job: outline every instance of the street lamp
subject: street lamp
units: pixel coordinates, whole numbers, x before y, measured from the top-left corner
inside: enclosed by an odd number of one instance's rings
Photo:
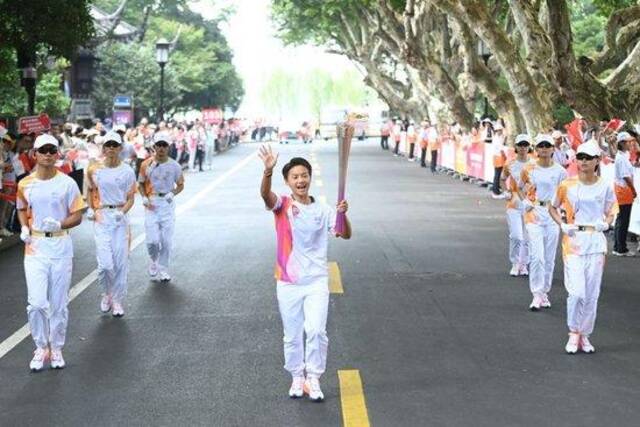
[[[34,115],[35,94],[36,94],[37,69],[31,65],[22,68],[22,85],[24,86],[28,96],[28,106],[27,110],[29,116]]]
[[[488,47],[482,39],[478,39],[477,52],[480,57],[483,58],[485,64],[488,68],[488,61],[492,54]],[[484,118],[488,117],[488,100],[485,94],[484,101]]]
[[[158,112],[159,121],[163,120],[164,112],[164,68],[168,60],[169,51],[171,43],[161,37],[156,43],[156,60],[160,67],[160,106]]]

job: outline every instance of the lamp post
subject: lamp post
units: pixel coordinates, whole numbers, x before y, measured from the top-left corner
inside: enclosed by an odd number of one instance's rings
[[[160,105],[158,111],[158,121],[163,120],[164,112],[164,68],[168,60],[169,50],[172,43],[166,41],[163,37],[156,42],[156,60],[160,67]]]
[[[480,57],[483,58],[485,64],[488,68],[488,61],[492,54],[488,47],[481,38],[478,41],[477,52]],[[488,100],[485,94],[484,101],[484,118],[488,117]]]
[[[36,90],[37,73],[37,69],[31,65],[22,68],[22,84],[25,88],[28,98],[28,102],[27,111],[30,116],[34,115],[34,109]]]

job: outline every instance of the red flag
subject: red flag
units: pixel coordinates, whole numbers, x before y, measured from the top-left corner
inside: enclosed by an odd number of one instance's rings
[[[623,127],[626,122],[620,119],[615,118],[610,121],[609,122],[605,128],[605,130],[610,129],[616,132],[621,128]]]
[[[583,143],[582,138],[582,134],[581,129],[582,119],[576,118],[570,123],[564,126],[567,132],[567,136],[573,150],[576,150],[579,145]]]

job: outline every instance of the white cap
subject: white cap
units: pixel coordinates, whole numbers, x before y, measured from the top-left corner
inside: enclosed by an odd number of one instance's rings
[[[58,140],[54,137],[52,135],[46,134],[42,134],[35,139],[34,145],[34,149],[38,149],[46,145],[53,145],[57,147],[59,146]]]
[[[153,140],[154,144],[155,144],[162,141],[163,142],[170,143],[171,139],[168,133],[166,132],[162,132],[162,131],[154,134]]]
[[[551,136],[547,134],[538,134],[535,139],[535,144],[536,146],[543,142],[548,142],[548,143],[553,145],[553,140]]]
[[[595,142],[593,142],[589,141],[578,146],[576,153],[577,154],[583,153],[593,157],[598,157],[602,154],[600,149]]]
[[[123,124],[118,124],[114,126],[112,130],[115,132],[126,132],[126,126]]]
[[[628,141],[632,139],[632,137],[628,132],[624,132],[624,131],[617,134],[617,142]]]
[[[521,143],[522,142],[527,142],[530,146],[531,142],[531,139],[529,135],[527,134],[518,134],[515,140],[515,144],[517,145]]]
[[[104,143],[111,141],[118,143],[120,145],[122,145],[122,139],[120,135],[116,132],[115,131],[111,131],[104,135],[103,142]]]
[[[558,130],[554,130],[551,135],[554,139],[562,138],[562,133]]]
[[[485,118],[481,120],[481,123],[492,123],[491,119],[487,118]]]
[[[496,122],[494,125],[494,130],[496,131],[501,130],[505,129],[504,128],[500,122]]]

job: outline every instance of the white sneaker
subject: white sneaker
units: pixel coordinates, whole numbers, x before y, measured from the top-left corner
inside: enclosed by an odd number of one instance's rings
[[[533,311],[538,311],[541,307],[542,303],[542,299],[538,294],[534,295],[531,303],[529,307],[530,310]]]
[[[491,197],[496,200],[503,199],[504,199],[504,198],[503,194],[497,194],[491,193]]]
[[[66,366],[65,362],[63,358],[61,349],[56,349],[52,348],[51,353],[51,363],[50,365],[51,369],[62,369]]]
[[[582,335],[581,334],[580,339],[579,346],[582,351],[589,354],[595,352],[595,348],[590,342],[588,338],[588,336]]]
[[[299,398],[303,397],[304,393],[304,389],[303,391],[305,381],[305,377],[293,377],[293,380],[290,388],[288,393],[290,398]]]
[[[168,282],[171,280],[171,276],[166,271],[162,271],[159,273],[159,277],[160,281],[164,282]]]
[[[118,302],[114,301],[112,307],[112,315],[115,317],[120,317],[124,316],[124,310],[122,304],[121,304]]]
[[[515,277],[519,275],[520,268],[519,267],[517,264],[513,264],[509,274],[511,275],[509,276]]]
[[[634,257],[635,255],[634,253],[629,250],[626,252],[622,252],[612,251],[612,253],[614,256],[623,257]]]
[[[34,372],[40,372],[43,368],[45,363],[49,360],[50,356],[48,348],[38,348],[34,351],[34,355],[29,365],[30,369]]]
[[[157,262],[152,261],[149,265],[148,270],[148,272],[151,278],[154,279],[155,279],[158,274],[159,270]]]
[[[100,308],[101,312],[106,313],[108,313],[111,309],[112,302],[111,300],[111,296],[107,294],[103,294],[102,299],[101,297]]]
[[[569,333],[569,338],[566,344],[565,349],[566,353],[571,354],[576,354],[577,352],[580,340],[580,335],[577,333]]]
[[[528,265],[522,264],[519,269],[519,275],[522,276],[528,276],[529,274],[529,272],[527,266]]]
[[[304,391],[309,397],[309,399],[315,402],[321,402],[324,400],[324,396],[321,390],[319,380],[317,377],[308,376],[305,382],[303,387]]]
[[[550,302],[547,294],[543,294],[541,298],[541,307],[544,308],[551,308],[551,304]]]

